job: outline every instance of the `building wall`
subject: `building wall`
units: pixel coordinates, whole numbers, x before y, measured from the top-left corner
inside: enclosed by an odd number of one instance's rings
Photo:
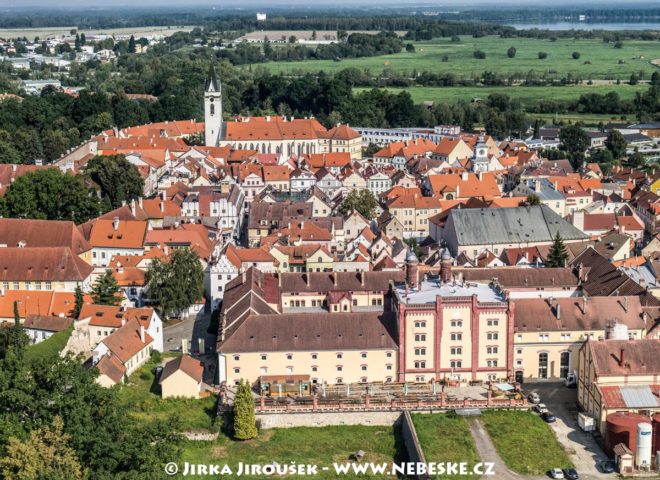
[[[318,383],[326,382],[330,384],[340,383],[377,382],[396,381],[396,349],[370,349],[368,350],[328,350],[280,352],[245,352],[223,352],[219,355],[225,358],[219,363],[226,362],[225,373],[228,384],[233,384],[241,379],[246,379],[251,383],[256,382],[261,375],[308,375]]]
[[[174,397],[185,398],[199,398],[199,394],[201,389],[201,383],[199,383],[194,379],[180,370],[178,370],[173,373],[161,383],[161,394],[162,398],[170,398]]]

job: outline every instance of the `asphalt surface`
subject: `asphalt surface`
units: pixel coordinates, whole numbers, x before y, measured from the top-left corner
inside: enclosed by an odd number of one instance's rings
[[[534,391],[539,394],[541,400],[556,417],[558,421],[549,424],[557,436],[558,440],[567,451],[572,462],[581,479],[600,479],[615,478],[615,474],[604,474],[597,469],[597,465],[608,458],[603,451],[594,434],[582,431],[579,427],[577,419],[578,410],[577,403],[577,389],[564,387],[563,383],[528,383],[523,386],[523,391],[527,394]]]

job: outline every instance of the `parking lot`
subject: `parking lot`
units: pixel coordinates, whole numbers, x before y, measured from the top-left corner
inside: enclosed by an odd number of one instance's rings
[[[598,463],[608,458],[599,445],[596,438],[593,434],[582,431],[579,427],[577,419],[578,410],[577,403],[577,388],[566,388],[563,383],[528,383],[523,386],[524,393],[537,392],[541,400],[556,417],[557,421],[550,424],[560,442],[569,453],[576,469],[582,478],[612,478],[613,474],[603,474],[597,468]]]

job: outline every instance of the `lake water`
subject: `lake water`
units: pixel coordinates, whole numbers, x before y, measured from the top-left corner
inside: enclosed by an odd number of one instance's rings
[[[535,29],[533,28],[552,30],[608,30],[612,31],[623,30],[660,30],[660,22],[647,22],[637,23],[633,22],[627,23],[601,23],[579,22],[566,21],[564,22],[532,23],[514,23],[506,24],[519,29]]]

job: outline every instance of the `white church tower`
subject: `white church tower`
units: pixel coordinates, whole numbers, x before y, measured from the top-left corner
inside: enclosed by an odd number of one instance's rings
[[[222,98],[221,85],[216,74],[215,67],[211,64],[205,86],[204,100],[205,122],[205,146],[217,146],[221,135],[222,125],[223,120],[222,115]]]

